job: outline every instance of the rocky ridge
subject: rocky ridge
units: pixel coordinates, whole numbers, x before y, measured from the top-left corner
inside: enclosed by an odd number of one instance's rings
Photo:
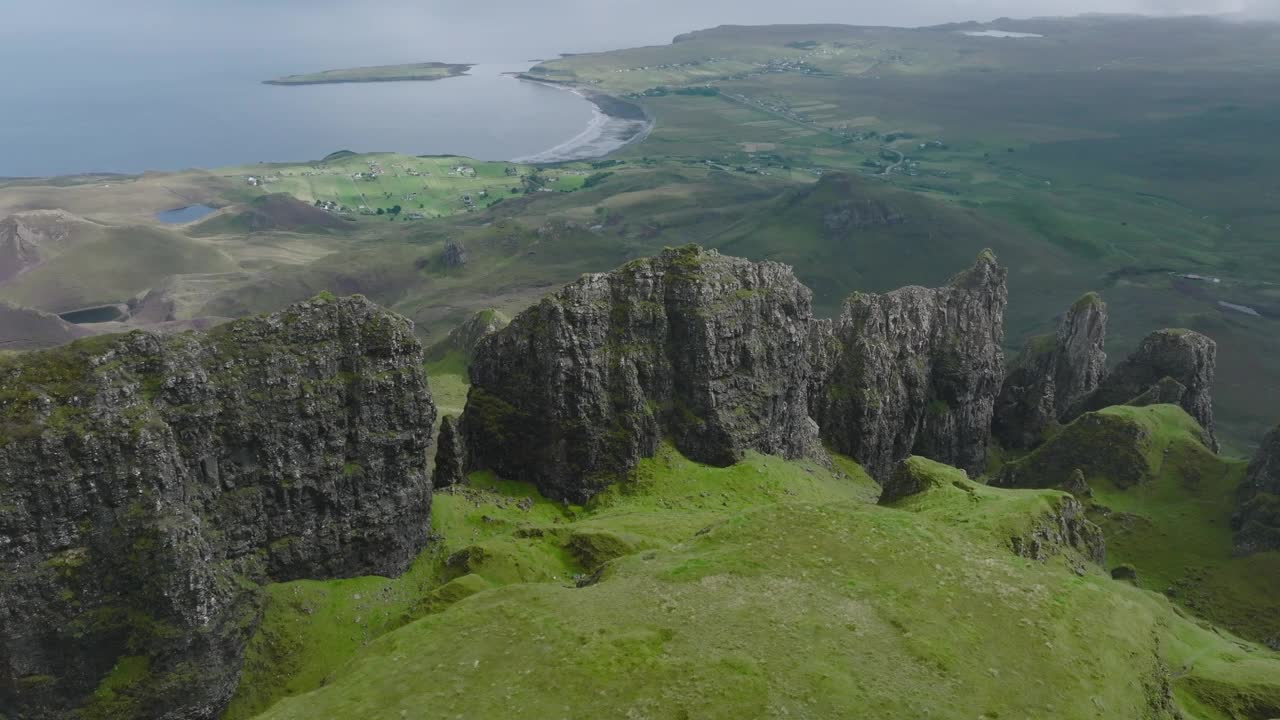
[[[459,353],[466,364],[470,362],[480,341],[504,328],[510,323],[510,319],[503,313],[493,308],[488,308],[475,313],[461,324],[453,329],[444,340],[432,346],[428,351],[428,359],[434,361],[445,359],[451,353]]]
[[[1118,366],[1082,404],[1079,411],[1091,411],[1117,405],[1162,403],[1179,405],[1200,424],[1207,434],[1211,448],[1216,452],[1219,448],[1214,432],[1215,427],[1212,397],[1212,387],[1216,370],[1217,345],[1213,340],[1199,333],[1183,329],[1166,329],[1151,333],[1142,341],[1137,349]]]
[[[651,456],[665,436],[688,458],[714,465],[731,465],[748,449],[792,458],[822,455],[816,427],[807,412],[810,369],[806,350],[812,322],[811,294],[784,265],[731,258],[692,245],[628,263],[613,273],[588,275],[516,317],[508,327],[481,342],[470,370],[472,385],[460,426],[467,446],[468,469],[490,469],[502,476],[530,482],[551,497],[582,501],[628,472],[640,458]]]
[[[1093,292],[1075,302],[1062,320],[1055,335],[1033,338],[1014,362],[1003,383],[994,414],[993,432],[1005,448],[1023,449],[1035,447],[1060,423],[1070,418],[1075,410],[1096,391],[1106,373],[1105,339],[1108,316],[1105,303]]]
[[[827,445],[857,460],[874,477],[885,480],[897,461],[916,454],[976,473],[984,467],[996,396],[1004,375],[1004,313],[1007,303],[1006,270],[986,251],[974,267],[956,276],[947,286],[935,289],[909,287],[881,295],[856,293],[847,300],[840,318],[832,325],[816,324],[809,350],[818,371],[811,408]]]
[[[94,339],[0,363],[0,714],[35,719],[68,717],[78,706],[87,717],[215,718],[235,687],[241,652],[260,615],[259,582],[402,572],[426,541],[430,486],[424,459],[435,412],[422,370],[422,352],[409,322],[359,298],[305,302],[273,315],[231,323],[208,333],[163,337],[142,332]],[[102,689],[121,671],[135,680],[124,694]]]
[[[504,476],[529,481],[553,497],[582,501],[629,471],[641,457],[651,456],[666,436],[689,458],[713,465],[731,465],[748,449],[787,457],[825,457],[817,437],[860,462],[882,480],[898,461],[913,453],[976,471],[983,467],[995,398],[1003,372],[1003,321],[1006,274],[989,252],[942,289],[908,288],[881,296],[857,294],[849,299],[839,322],[814,319],[809,292],[784,265],[750,262],[689,246],[625,265],[614,273],[590,275],[517,317],[508,328],[481,342],[471,369],[472,389],[459,427],[470,469],[490,469]]]
[[[1280,428],[1276,428],[1265,437],[1259,449],[1249,464],[1244,481],[1239,492],[1240,507],[1232,519],[1237,554],[1248,554],[1280,549]]]
[[[13,214],[0,220],[0,282],[7,280],[43,262],[51,255],[60,251],[60,247],[77,226],[90,224],[86,221],[63,211],[37,210]]]

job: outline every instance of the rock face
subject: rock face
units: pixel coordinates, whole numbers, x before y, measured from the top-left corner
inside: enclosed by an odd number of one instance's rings
[[[1105,339],[1108,315],[1106,306],[1098,295],[1090,293],[1075,303],[1063,319],[1055,336],[1033,338],[1015,362],[1004,382],[997,402],[992,431],[1006,448],[1026,449],[1037,446],[1054,426],[1072,416],[1073,411],[1084,403],[1098,387],[1106,373]]]
[[[489,308],[476,313],[450,332],[445,340],[431,347],[427,354],[430,361],[443,359],[453,352],[460,353],[466,362],[470,362],[480,341],[506,327],[511,322],[507,316],[495,309]]]
[[[1114,405],[1130,404],[1136,400],[1141,404],[1151,404],[1154,397],[1148,394],[1157,387],[1155,399],[1179,395],[1166,380],[1166,377],[1184,388],[1177,403],[1200,424],[1209,436],[1212,449],[1219,450],[1214,433],[1214,417],[1211,392],[1216,366],[1216,343],[1208,337],[1189,330],[1169,329],[1155,332],[1147,336],[1136,351],[1119,365],[1083,404],[1082,410],[1095,410]]]
[[[95,717],[214,718],[234,690],[243,646],[258,621],[260,582],[402,572],[426,540],[430,495],[425,456],[435,412],[421,369],[422,353],[407,320],[381,310],[362,298],[305,302],[272,316],[235,322],[203,335],[164,337],[143,333],[95,338],[0,364],[0,716],[37,719],[69,717],[77,706]],[[93,692],[110,675],[112,692]]]
[[[58,252],[58,245],[65,241],[75,225],[88,225],[82,220],[65,212],[45,210],[20,213],[0,219],[0,282],[7,280],[45,261],[49,255]]]
[[[468,262],[469,256],[465,248],[462,243],[456,240],[450,240],[447,244],[442,255],[442,261],[445,267],[452,268],[462,267]]]
[[[433,485],[436,489],[461,483],[465,477],[465,448],[454,417],[447,415],[441,418],[440,430],[437,439]]]
[[[854,457],[874,478],[885,480],[897,462],[913,454],[976,472],[984,467],[996,396],[1004,376],[1003,336],[1007,273],[989,252],[984,252],[974,267],[955,277],[948,286],[936,289],[909,287],[882,295],[855,294],[846,301],[842,315],[825,338],[824,326],[816,325],[809,346],[814,362],[822,365],[812,404],[813,415],[822,429],[822,437],[835,451]]]
[[[1259,450],[1251,461],[1246,473],[1246,478],[1240,489],[1240,507],[1232,521],[1235,537],[1236,550],[1239,555],[1280,549],[1280,428],[1276,428],[1265,437]]]
[[[821,455],[816,428],[808,413],[811,294],[783,264],[750,262],[692,246],[664,251],[659,257],[633,261],[612,273],[588,275],[515,318],[510,326],[481,342],[471,367],[472,386],[461,424],[471,469],[489,468],[505,477],[532,482],[551,497],[582,501],[631,470],[639,459],[652,455],[665,437],[689,458],[712,465],[730,465],[750,450],[790,457]]]
[[[1010,538],[1010,547],[1017,554],[1032,560],[1043,561],[1069,548],[1075,550],[1086,559],[1099,565],[1105,561],[1105,538],[1101,528],[1088,520],[1084,506],[1073,497],[1063,496],[1052,503],[1051,507],[1041,514],[1024,533]],[[1083,574],[1083,568],[1077,568],[1077,572]]]

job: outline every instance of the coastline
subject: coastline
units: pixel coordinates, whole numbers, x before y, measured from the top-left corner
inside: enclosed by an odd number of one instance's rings
[[[330,70],[314,73],[293,75],[262,81],[263,85],[284,86],[296,86],[392,82],[430,82],[443,80],[464,75],[470,72],[475,66],[471,64],[427,63],[406,65],[374,66]],[[412,74],[411,70],[443,70],[446,74],[436,75]],[[383,72],[391,74],[377,74]]]
[[[642,106],[588,87],[546,79],[524,73],[516,73],[511,76],[520,81],[535,83],[578,95],[593,104],[593,116],[587,127],[577,135],[556,146],[534,154],[513,159],[512,162],[535,164],[550,164],[574,161],[599,159],[647,138],[656,122]]]

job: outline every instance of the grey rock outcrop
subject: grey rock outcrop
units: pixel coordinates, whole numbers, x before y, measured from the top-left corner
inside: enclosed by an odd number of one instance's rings
[[[583,501],[651,455],[666,437],[689,458],[712,465],[730,465],[750,450],[790,457],[823,455],[808,410],[811,295],[786,266],[771,262],[756,263],[689,246],[626,264],[613,273],[588,275],[513,319],[511,325],[481,342],[471,367],[472,386],[460,425],[466,441],[469,469],[489,468],[505,477],[531,482],[550,497]]]
[[[1273,550],[1280,550],[1280,428],[1276,428],[1265,437],[1260,448],[1251,461],[1246,472],[1246,477],[1239,490],[1240,507],[1232,519],[1237,554],[1244,555]]]
[[[1105,561],[1105,538],[1101,529],[1089,520],[1083,504],[1073,497],[1063,496],[1056,499],[1049,508],[1039,515],[1023,533],[1010,538],[1010,547],[1017,554],[1032,560],[1043,561],[1072,549],[1089,562],[1101,564]],[[1084,574],[1083,567],[1077,567],[1077,573]]]
[[[510,323],[510,319],[498,310],[490,308],[475,313],[461,324],[453,329],[444,340],[429,348],[428,355],[429,360],[440,360],[455,352],[460,354],[466,363],[470,362],[480,341],[504,328]]]
[[[0,220],[0,283],[44,262],[50,256],[58,253],[65,242],[77,227],[92,225],[82,219],[65,212],[56,210],[36,210],[11,215]]]
[[[1212,339],[1190,330],[1166,329],[1149,334],[1134,352],[1113,371],[1083,405],[1082,410],[1096,410],[1115,405],[1131,404],[1136,400],[1143,404],[1150,404],[1153,398],[1148,393],[1158,386],[1158,394],[1176,395],[1176,388],[1163,380],[1167,378],[1184,387],[1178,404],[1201,425],[1210,438],[1210,446],[1216,453],[1218,446],[1214,433],[1215,425],[1211,390],[1215,375],[1217,347]]]
[[[439,432],[436,443],[435,467],[433,477],[433,487],[438,488],[447,487],[461,483],[465,478],[465,469],[466,453],[456,420],[453,416],[447,415],[441,418]]]
[[[469,255],[465,247],[460,241],[454,240],[449,240],[442,254],[442,261],[446,268],[457,268],[466,265],[469,259]]]
[[[0,364],[0,716],[39,720],[108,711],[96,704],[110,701],[112,717],[215,718],[234,689],[244,644],[259,620],[261,582],[402,572],[426,541],[430,498],[425,455],[435,411],[421,368],[422,352],[409,322],[360,298],[313,300],[270,316],[234,322],[203,335],[160,336],[144,333],[95,338]],[[122,661],[131,669],[129,680],[104,696],[93,691]]]
[[[1003,338],[1007,272],[989,251],[982,254],[974,267],[956,276],[947,287],[933,289],[910,287],[881,295],[855,294],[849,298],[828,339],[819,325],[809,343],[815,362],[822,364],[811,409],[825,440],[835,451],[854,457],[874,477],[884,481],[897,462],[913,454],[976,472],[984,467],[995,401],[1004,376]]]
[[[1075,303],[1062,320],[1054,336],[1033,338],[1014,362],[1004,382],[997,402],[993,423],[993,433],[1006,448],[1024,449],[1034,447],[1059,423],[1069,418],[1096,390],[1106,373],[1105,339],[1108,315],[1106,306],[1097,294],[1089,293]]]

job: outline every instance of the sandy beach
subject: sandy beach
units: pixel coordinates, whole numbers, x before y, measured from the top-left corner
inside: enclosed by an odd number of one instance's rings
[[[601,158],[633,143],[642,141],[653,128],[654,122],[643,109],[633,103],[587,89],[561,83],[548,82],[520,74],[514,76],[519,80],[551,87],[576,94],[592,103],[594,107],[592,117],[586,128],[577,135],[549,149],[511,160],[522,163],[552,163]]]

